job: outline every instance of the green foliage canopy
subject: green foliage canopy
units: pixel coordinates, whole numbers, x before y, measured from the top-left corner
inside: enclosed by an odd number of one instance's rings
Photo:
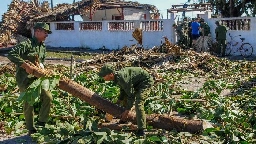
[[[246,16],[251,16],[255,17],[256,11],[256,1],[254,0],[197,0],[198,3],[202,3],[206,2],[211,3],[214,11],[214,14],[220,14],[224,17],[239,17],[243,15],[244,14],[246,14]],[[191,0],[188,0],[188,2],[191,2]]]

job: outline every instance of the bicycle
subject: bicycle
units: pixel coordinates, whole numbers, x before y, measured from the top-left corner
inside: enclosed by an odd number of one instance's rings
[[[244,43],[245,38],[240,38],[241,42],[241,44],[242,45],[238,46],[239,42],[234,40],[235,37],[239,37],[242,35],[232,36],[231,35],[229,32],[229,36],[231,40],[229,40],[231,41],[227,43],[226,48],[225,54],[228,55],[230,55],[233,48],[233,47],[237,47],[236,51],[234,53],[238,51],[239,51],[242,56],[247,57],[251,56],[253,52],[253,48],[251,44],[249,43]]]

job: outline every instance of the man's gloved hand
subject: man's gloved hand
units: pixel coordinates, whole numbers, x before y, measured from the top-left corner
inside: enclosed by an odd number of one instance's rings
[[[20,66],[24,69],[25,69],[28,74],[32,74],[33,73],[33,69],[31,69],[29,64],[25,62]]]

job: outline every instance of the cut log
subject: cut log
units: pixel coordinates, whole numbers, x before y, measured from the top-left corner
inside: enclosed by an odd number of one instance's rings
[[[63,90],[82,100],[99,109],[116,117],[120,116],[125,110],[125,108],[115,104],[101,97],[101,96],[94,92],[80,85],[72,80],[67,78],[67,77],[62,76],[60,80],[58,87]],[[205,129],[206,128],[212,127],[209,123],[205,122],[202,120],[189,120],[184,118],[172,116],[156,114],[150,114],[152,115],[147,115],[147,123],[152,126],[159,129],[172,130],[189,132],[194,133],[198,133]],[[48,76],[52,74],[52,73],[46,70],[37,67],[31,63],[27,63],[28,68],[29,68],[33,71],[33,75],[39,78],[40,77]],[[132,123],[136,123],[136,117],[135,113],[131,112],[128,116],[126,120],[132,122]]]

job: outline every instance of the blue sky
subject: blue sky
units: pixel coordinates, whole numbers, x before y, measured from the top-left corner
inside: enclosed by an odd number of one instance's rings
[[[166,10],[172,7],[171,6],[171,5],[178,4],[183,4],[188,0],[126,0],[129,1],[136,1],[142,4],[151,4],[156,6],[160,11],[160,12],[163,16],[163,18],[166,18],[167,14]],[[12,0],[1,0],[0,11],[0,19],[2,19],[2,17],[3,13],[7,11],[8,7]],[[54,5],[55,5],[59,3],[71,3],[74,1],[72,0],[53,0]],[[195,14],[191,13],[190,15],[192,16],[196,16]],[[52,0],[48,0],[50,4],[50,2]],[[22,0],[25,1],[30,1],[28,0]],[[41,1],[45,1],[43,0],[38,0]],[[75,0],[78,1],[80,0]]]

